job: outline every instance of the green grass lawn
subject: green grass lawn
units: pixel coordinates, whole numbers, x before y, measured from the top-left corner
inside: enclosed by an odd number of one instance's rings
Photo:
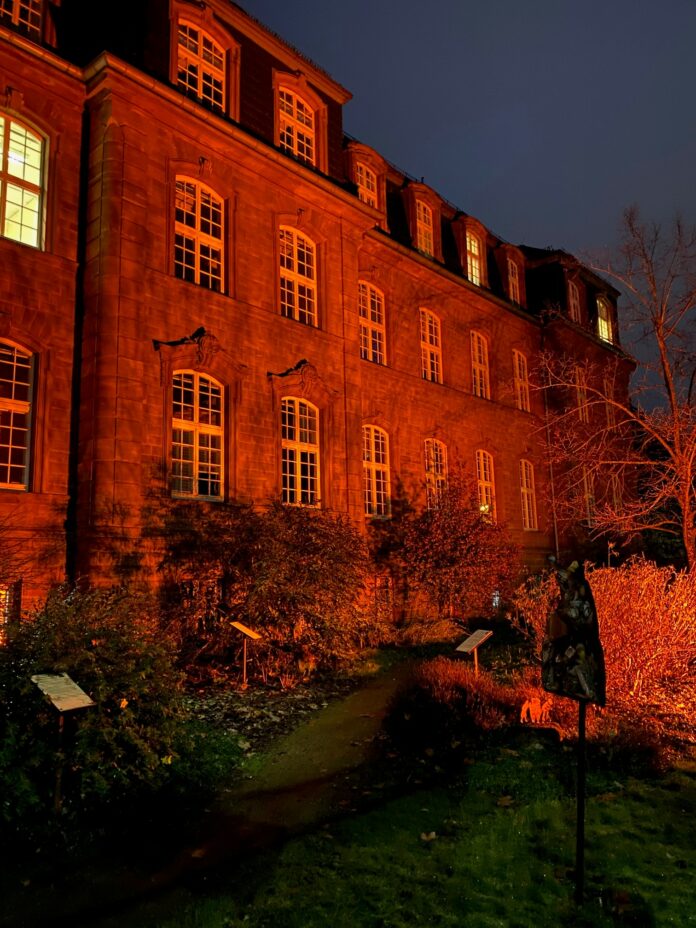
[[[350,928],[412,928],[416,926],[455,926],[525,928],[568,926],[696,926],[695,879],[696,760],[686,761],[659,778],[615,778],[611,772],[589,771],[586,828],[586,902],[580,910],[573,905],[575,841],[574,755],[562,746],[535,738],[532,731],[525,737],[480,749],[437,785],[422,785],[411,774],[409,791],[399,796],[381,796],[378,780],[360,784],[355,795],[370,791],[366,806],[318,830],[240,864],[234,864],[197,878],[195,885],[99,924],[105,928]],[[375,778],[386,772],[377,768]]]

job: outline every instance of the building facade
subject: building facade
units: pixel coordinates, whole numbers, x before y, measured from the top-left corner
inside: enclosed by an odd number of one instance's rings
[[[330,76],[229,0],[121,3],[98,24],[84,0],[1,0],[0,19],[0,519],[8,554],[1,584],[5,619],[17,608],[20,580],[27,603],[63,577],[113,582],[113,538],[138,538],[146,505],[159,494],[218,505],[233,500],[321,507],[348,513],[357,524],[390,517],[393,498],[405,496],[417,506],[435,505],[450,468],[460,463],[476,477],[481,510],[508,524],[529,565],[538,565],[558,544],[543,445],[545,401],[530,381],[541,350],[616,363],[622,391],[632,364],[619,347],[615,290],[565,253],[512,245],[342,131],[342,110],[351,94]]]

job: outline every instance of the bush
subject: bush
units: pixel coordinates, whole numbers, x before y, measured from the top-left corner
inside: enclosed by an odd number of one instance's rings
[[[50,595],[44,607],[21,625],[0,653],[0,696],[5,710],[0,725],[0,782],[2,786],[2,820],[8,826],[21,826],[25,834],[35,824],[44,820],[53,800],[57,765],[58,713],[29,678],[35,673],[66,673],[97,703],[94,707],[65,714],[64,738],[63,817],[81,816],[98,807],[156,788],[167,778],[174,756],[173,744],[180,730],[179,687],[168,649],[157,628],[155,607],[149,598],[120,591],[82,592],[61,590]]]

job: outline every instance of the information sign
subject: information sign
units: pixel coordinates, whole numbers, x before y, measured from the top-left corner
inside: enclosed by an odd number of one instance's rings
[[[30,678],[48,698],[60,714],[78,709],[94,706],[94,701],[65,673],[59,674],[40,674],[34,675]]]

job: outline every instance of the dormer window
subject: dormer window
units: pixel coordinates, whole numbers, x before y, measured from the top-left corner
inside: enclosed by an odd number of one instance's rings
[[[359,199],[363,202],[376,209],[378,205],[377,186],[377,174],[362,162],[357,162],[355,166],[355,181],[357,186]]]
[[[433,213],[431,208],[421,200],[416,200],[416,231],[417,247],[419,251],[428,256],[432,257],[434,253],[433,236]]]
[[[467,230],[466,235],[466,246],[467,276],[469,280],[477,286],[481,286],[482,282],[482,249],[481,242],[478,236],[471,231]]]
[[[576,323],[580,323],[581,319],[580,310],[580,300],[578,286],[572,281],[568,281],[568,310],[569,318]]]
[[[613,344],[613,326],[610,305],[604,297],[597,298],[597,333],[600,339],[610,344]]]
[[[208,34],[192,23],[180,21],[178,25],[178,60],[177,85],[189,95],[196,98],[218,112],[226,112],[226,75],[225,50]]]
[[[7,22],[17,27],[34,39],[41,39],[41,0],[0,0],[0,22]]]
[[[281,148],[293,155],[299,160],[312,165],[316,165],[315,124],[314,111],[308,103],[299,96],[287,89],[281,87],[278,94],[279,106],[279,143]]]
[[[521,303],[520,294],[519,270],[517,262],[510,258],[507,259],[509,297],[511,301],[519,305]]]

